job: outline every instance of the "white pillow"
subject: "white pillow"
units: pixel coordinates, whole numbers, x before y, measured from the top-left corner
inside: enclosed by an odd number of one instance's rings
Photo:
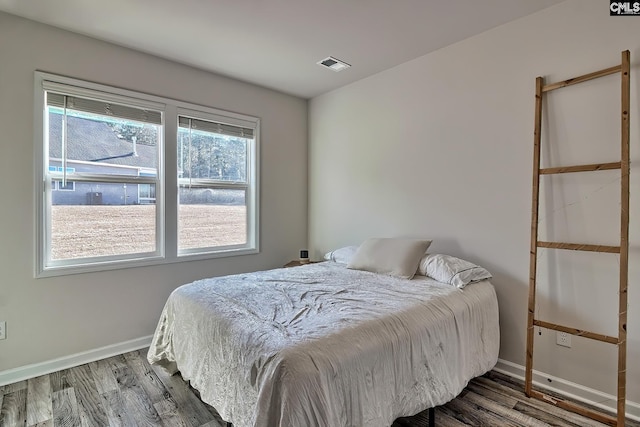
[[[425,240],[405,238],[371,238],[362,243],[356,252],[352,260],[348,263],[347,268],[352,269],[361,270],[408,279],[412,279],[417,270],[420,260],[424,255],[431,242],[430,240]]]
[[[417,274],[428,276],[438,281],[450,284],[461,289],[470,283],[491,278],[492,276],[487,270],[468,261],[448,255],[440,254],[427,254],[420,260]]]
[[[324,260],[337,262],[338,263],[348,264],[351,260],[355,254],[359,246],[346,246],[326,253],[324,256]]]

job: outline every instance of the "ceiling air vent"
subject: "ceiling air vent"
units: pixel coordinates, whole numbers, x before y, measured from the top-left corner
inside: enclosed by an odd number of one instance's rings
[[[318,64],[325,67],[337,72],[344,70],[350,67],[351,65],[345,62],[330,56],[322,60],[317,63]]]

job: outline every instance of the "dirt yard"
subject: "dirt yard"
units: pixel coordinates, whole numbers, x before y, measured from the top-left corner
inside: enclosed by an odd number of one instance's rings
[[[155,205],[105,206],[52,206],[52,259],[57,260],[84,257],[126,254],[155,251]],[[241,244],[246,242],[246,206],[182,205],[180,209],[179,249]]]

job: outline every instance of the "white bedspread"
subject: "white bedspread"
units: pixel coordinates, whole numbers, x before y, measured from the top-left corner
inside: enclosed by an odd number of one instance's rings
[[[201,394],[202,400],[215,407],[223,418],[238,427],[390,426],[397,417],[415,414],[427,408],[446,403],[460,393],[469,380],[490,370],[497,361],[499,345],[498,307],[494,287],[487,281],[470,284],[463,290],[420,276],[407,280],[347,269],[343,264],[326,262],[299,267],[206,279],[182,286],[173,292],[165,305],[148,354],[149,361],[177,369]]]

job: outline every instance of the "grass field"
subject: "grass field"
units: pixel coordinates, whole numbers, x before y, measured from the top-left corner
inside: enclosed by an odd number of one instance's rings
[[[57,260],[84,257],[115,255],[155,251],[155,205],[101,206],[68,206],[58,205],[52,207],[52,243],[52,259]],[[180,222],[179,233],[179,249],[241,244],[246,242],[246,206],[198,205],[181,205],[179,213]]]

